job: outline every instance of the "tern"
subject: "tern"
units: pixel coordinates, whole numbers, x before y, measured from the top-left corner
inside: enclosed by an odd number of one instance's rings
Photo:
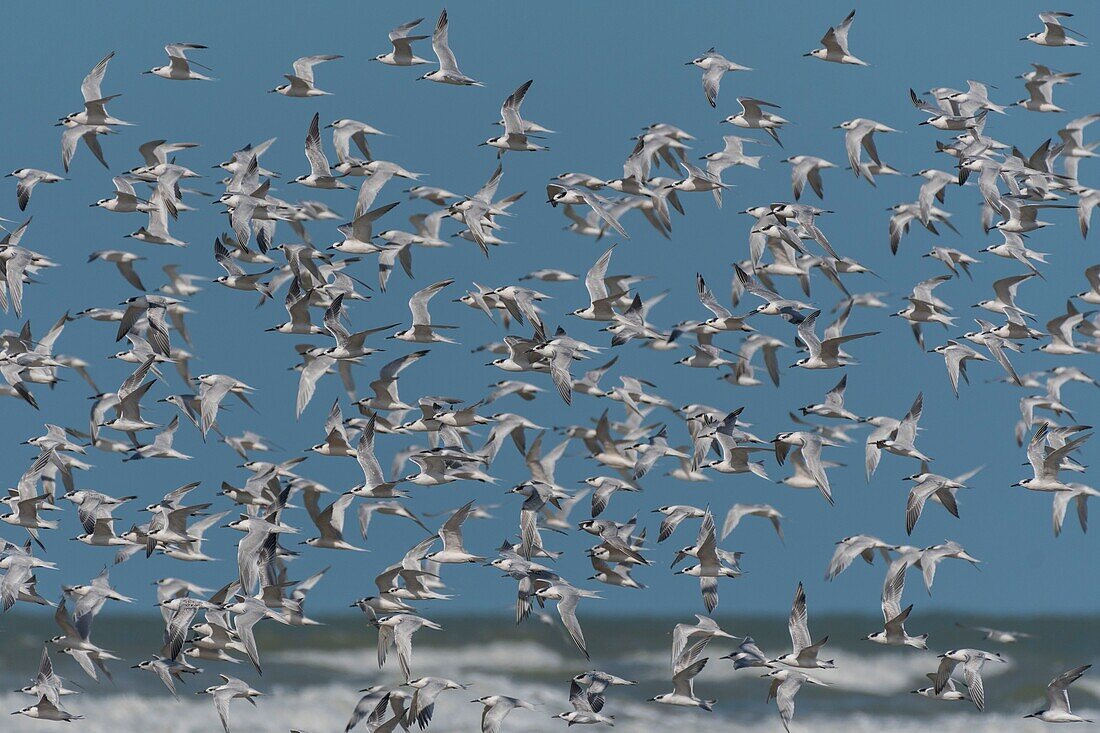
[[[212,698],[225,732],[230,733],[229,722],[229,704],[232,699],[244,699],[254,706],[257,704],[253,698],[264,695],[240,679],[219,673],[219,677],[223,680],[223,684],[211,686],[196,694],[209,694]]]
[[[837,63],[864,66],[869,66],[866,62],[850,54],[848,46],[848,35],[855,16],[856,11],[852,10],[841,23],[834,27],[830,27],[820,41],[824,48],[818,48],[804,54],[804,56]]]
[[[702,84],[706,99],[712,108],[716,107],[717,99],[722,78],[727,71],[752,71],[752,69],[741,65],[729,60],[719,53],[712,47],[707,52],[691,61],[684,63],[689,66],[695,66],[703,70]]]
[[[410,66],[428,64],[428,60],[416,56],[412,48],[412,43],[430,37],[425,35],[410,35],[411,31],[423,22],[424,18],[418,18],[400,25],[388,33],[388,38],[393,47],[393,51],[385,54],[376,55],[372,60],[391,66]]]
[[[862,338],[878,335],[877,331],[857,333],[820,339],[815,332],[816,322],[821,310],[816,310],[800,322],[797,329],[798,335],[809,351],[809,356],[798,360],[790,366],[796,366],[806,369],[831,369],[849,365],[855,362],[841,354],[841,345]]]
[[[739,97],[737,100],[742,109],[741,113],[728,117],[721,121],[746,129],[761,129],[766,132],[782,147],[778,134],[778,130],[789,121],[776,114],[766,111],[763,107],[779,108],[779,105],[749,97]]]
[[[446,279],[433,284],[414,293],[409,302],[409,306],[412,316],[412,322],[410,328],[397,332],[386,338],[393,338],[405,341],[419,343],[457,343],[436,331],[443,329],[453,329],[458,327],[433,324],[428,309],[430,300],[440,291],[454,282],[454,279]]]
[[[776,669],[762,676],[766,678],[771,678],[771,682],[768,695],[768,701],[775,699],[784,728],[789,732],[789,725],[794,715],[795,706],[794,699],[803,684],[812,684],[822,686],[828,686],[827,684],[798,671],[786,669]]]
[[[40,183],[48,184],[66,180],[60,176],[47,171],[30,168],[20,168],[6,175],[6,177],[14,177],[18,181],[16,189],[18,205],[21,211],[25,210],[30,200],[33,189]]]
[[[1044,25],[1044,30],[1040,32],[1034,32],[1020,38],[1021,41],[1029,41],[1038,45],[1051,47],[1072,46],[1087,46],[1081,34],[1063,25],[1062,19],[1073,17],[1073,13],[1053,11],[1041,12],[1038,17]]]
[[[710,712],[717,701],[698,698],[694,692],[694,678],[700,674],[710,658],[704,658],[673,672],[673,680],[674,691],[670,693],[663,693],[651,698],[650,701],[666,704],[687,707],[697,707]]]
[[[934,687],[936,694],[940,694],[945,688],[951,676],[957,665],[963,664],[963,676],[971,699],[979,710],[984,710],[985,704],[984,686],[981,674],[983,666],[987,662],[1007,663],[1000,654],[974,649],[954,649],[939,655],[940,661],[936,674]]]
[[[491,138],[480,144],[497,148],[502,153],[506,151],[527,151],[531,152],[548,150],[549,148],[531,142],[528,135],[528,129],[520,115],[520,108],[533,80],[528,80],[507,97],[501,108],[501,114],[506,134]]]
[[[806,668],[831,669],[835,667],[834,660],[822,660],[818,658],[821,649],[828,642],[828,635],[815,643],[812,642],[809,630],[806,597],[801,581],[797,588],[788,623],[789,631],[792,643],[792,653],[782,655],[770,661],[790,667]]]
[[[1035,718],[1044,722],[1057,723],[1072,723],[1083,722],[1090,723],[1094,721],[1072,713],[1069,700],[1068,689],[1071,684],[1079,679],[1093,665],[1087,664],[1066,671],[1054,678],[1048,685],[1046,690],[1047,708],[1024,716],[1026,718]]]
[[[1070,487],[1059,479],[1059,474],[1067,457],[1091,437],[1091,433],[1084,434],[1048,451],[1046,443],[1050,425],[1044,421],[1034,433],[1028,445],[1027,456],[1033,472],[1034,476],[1017,482],[1012,486],[1018,486],[1032,491],[1055,492],[1069,491]]]
[[[342,59],[342,55],[329,54],[301,57],[294,61],[292,65],[294,73],[283,75],[290,82],[271,89],[268,93],[278,93],[288,97],[301,98],[323,96],[330,96],[332,93],[316,88],[314,81],[314,67],[322,63]]]
[[[447,10],[443,8],[432,36],[432,46],[439,63],[439,69],[427,73],[417,79],[459,86],[474,86],[483,87],[483,83],[465,75],[459,70],[457,60],[449,45],[448,35],[449,25]]]
[[[913,608],[912,603],[903,610],[900,605],[908,564],[903,561],[891,564],[888,569],[887,577],[882,589],[881,604],[885,627],[883,631],[870,634],[863,638],[878,644],[896,646],[907,646],[919,649],[927,649],[927,633],[912,637],[905,631],[904,624]]]
[[[194,50],[205,50],[208,46],[192,43],[173,43],[163,47],[169,58],[169,64],[155,67],[141,73],[154,75],[168,80],[201,80],[212,81],[212,78],[194,70],[190,67],[195,66],[208,70],[210,68],[186,57],[187,52]]]

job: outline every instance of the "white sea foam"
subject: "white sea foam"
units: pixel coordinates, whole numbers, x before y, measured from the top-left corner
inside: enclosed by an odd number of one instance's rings
[[[503,641],[457,647],[433,647],[413,645],[413,669],[431,670],[435,676],[445,676],[480,669],[528,674],[535,674],[573,670],[582,658],[568,659],[554,650],[531,641]],[[307,649],[299,651],[280,651],[267,656],[271,661],[369,676],[377,676],[376,649],[371,645],[355,650],[329,650]]]

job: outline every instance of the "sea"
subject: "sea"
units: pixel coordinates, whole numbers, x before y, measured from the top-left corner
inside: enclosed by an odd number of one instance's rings
[[[969,617],[925,615],[909,631],[930,633],[930,650],[883,648],[861,638],[881,627],[873,617],[823,614],[810,618],[814,635],[830,635],[822,657],[835,660],[836,669],[813,672],[829,687],[805,687],[798,693],[792,730],[819,733],[952,732],[971,733],[1039,730],[1045,724],[1022,717],[1043,707],[1046,682],[1063,670],[1100,660],[1100,617]],[[757,669],[734,670],[732,662],[719,658],[736,648],[729,640],[713,641],[703,654],[710,660],[697,680],[696,694],[717,701],[712,712],[661,705],[646,700],[670,689],[671,628],[685,618],[583,616],[581,620],[592,658],[588,662],[557,627],[535,617],[519,626],[505,616],[430,615],[444,630],[418,632],[414,638],[413,676],[440,675],[467,686],[441,695],[429,730],[439,733],[477,733],[482,707],[470,701],[488,694],[506,694],[533,702],[537,709],[513,711],[502,730],[529,733],[564,730],[565,723],[551,716],[570,709],[567,698],[571,676],[596,668],[636,681],[637,686],[612,688],[604,712],[615,717],[615,730],[629,733],[783,731],[774,703],[766,703],[768,684]],[[247,664],[204,663],[204,673],[180,686],[180,701],[175,701],[154,674],[129,668],[159,648],[162,626],[155,617],[103,614],[96,620],[93,641],[124,659],[113,664],[114,681],[92,682],[67,655],[52,653],[57,672],[84,692],[64,699],[66,710],[85,717],[71,726],[84,733],[208,733],[222,729],[210,697],[194,693],[218,682],[218,672],[238,676],[265,693],[254,707],[238,699],[230,707],[231,730],[254,733],[326,733],[343,731],[363,687],[401,684],[395,654],[380,671],[376,657],[376,631],[360,616],[321,617],[322,627],[286,627],[267,620],[256,627],[264,675]],[[35,675],[43,640],[57,633],[48,616],[9,612],[0,622],[0,710],[14,711],[34,702],[16,691]],[[971,703],[930,700],[910,692],[930,684],[924,675],[937,669],[937,653],[962,646],[1001,652],[1007,663],[985,665],[986,710],[980,713]],[[786,626],[774,618],[717,615],[718,622],[730,633],[753,636],[770,657],[790,650]],[[1074,709],[1100,720],[1100,669],[1096,669],[1072,687]],[[1032,634],[1014,644],[993,644],[974,631],[955,626],[959,621]],[[69,727],[18,716],[2,716],[0,731],[14,733]]]

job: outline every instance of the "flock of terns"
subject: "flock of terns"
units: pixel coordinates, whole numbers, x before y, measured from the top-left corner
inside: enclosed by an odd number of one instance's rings
[[[453,300],[521,333],[481,347],[504,376],[476,403],[432,395],[407,402],[398,394],[399,377],[420,363],[455,358],[455,328],[432,319],[433,297],[459,289],[450,278],[422,288],[409,300],[410,322],[363,329],[365,256],[377,255],[377,298],[398,265],[411,278],[413,253],[451,245],[442,230],[449,223],[488,257],[522,193],[500,197],[501,164],[478,192],[464,196],[420,183],[418,174],[373,155],[375,127],[347,118],[322,126],[315,114],[304,142],[310,171],[287,182],[311,189],[358,189],[354,217],[328,249],[314,247],[306,225],[338,218],[322,201],[277,199],[261,157],[275,141],[245,146],[222,163],[229,233],[215,236],[213,259],[226,272],[212,283],[269,301],[284,297],[289,318],[267,331],[317,339],[297,347],[299,416],[326,375],[342,378],[358,415],[347,419],[337,399],[311,453],[358,461],[364,482],[347,490],[331,490],[300,472],[304,455],[275,463],[253,457],[273,447],[254,431],[232,436],[218,428],[219,408],[229,398],[250,406],[258,393],[238,374],[190,374],[186,317],[203,278],[168,265],[166,284],[147,289],[134,251],[92,251],[88,260],[113,264],[137,294],[119,304],[63,315],[45,334],[26,325],[0,334],[2,393],[38,410],[43,391],[69,369],[86,379],[95,396],[88,428],[53,426],[25,441],[39,453],[5,500],[4,523],[27,534],[26,543],[5,541],[0,562],[3,609],[19,603],[54,606],[59,635],[47,641],[38,673],[24,690],[36,701],[16,713],[50,721],[79,721],[67,698],[76,694],[54,670],[49,651],[69,655],[93,680],[118,658],[92,641],[93,620],[106,606],[134,601],[111,587],[107,570],[86,584],[66,586],[56,605],[36,592],[37,573],[59,569],[34,551],[59,523],[49,517],[63,500],[75,505],[88,546],[116,548],[115,564],[156,553],[180,562],[208,561],[203,536],[217,525],[240,533],[236,575],[216,592],[170,576],[156,583],[165,625],[163,646],[135,668],[156,674],[174,696],[178,680],[245,659],[262,671],[253,628],[259,621],[310,626],[304,602],[326,572],[293,581],[290,562],[301,552],[363,551],[344,519],[353,508],[364,540],[375,515],[398,518],[426,536],[377,576],[377,593],[354,602],[377,632],[379,667],[396,655],[403,685],[368,687],[346,726],[378,732],[429,726],[437,697],[465,686],[453,680],[414,674],[413,639],[442,627],[422,614],[421,603],[445,600],[444,566],[481,563],[517,582],[516,623],[552,603],[581,656],[589,657],[578,610],[601,596],[554,571],[553,535],[578,529],[592,536],[590,581],[627,593],[645,588],[633,573],[652,572],[645,526],[609,519],[617,492],[637,492],[659,462],[680,482],[707,481],[713,473],[769,478],[765,458],[792,470],[780,483],[833,499],[828,471],[855,429],[870,428],[863,442],[868,481],[886,453],[914,466],[904,517],[908,534],[931,503],[958,517],[958,496],[978,470],[954,477],[934,473],[920,445],[921,394],[903,416],[859,416],[845,406],[846,374],[819,402],[790,413],[795,427],[768,440],[755,436],[738,408],[670,404],[645,377],[622,374],[616,387],[601,384],[618,359],[599,356],[633,341],[651,350],[684,352],[683,367],[717,370],[730,386],[760,386],[759,353],[770,381],[780,384],[779,352],[796,353],[790,366],[813,370],[845,368],[879,331],[845,332],[853,310],[883,308],[882,293],[849,291],[850,280],[870,271],[829,243],[827,211],[799,201],[808,191],[824,197],[824,172],[838,165],[811,155],[790,155],[793,201],[749,206],[748,258],[735,266],[729,307],[697,276],[700,319],[661,328],[650,317],[663,295],[645,298],[636,289],[646,278],[611,273],[612,245],[583,277],[589,302],[567,313],[547,314],[548,289],[579,279],[562,269],[540,269],[501,287],[474,286]],[[977,362],[995,362],[1004,382],[1026,389],[1016,434],[1034,474],[1015,485],[1051,495],[1056,535],[1071,503],[1086,528],[1087,501],[1099,491],[1069,477],[1085,471],[1075,455],[1091,436],[1086,425],[1057,422],[1072,413],[1062,396],[1069,382],[1098,383],[1064,357],[1100,351],[1100,319],[1074,303],[1100,304],[1100,264],[1084,271],[1090,288],[1071,296],[1042,329],[1017,300],[1026,282],[1041,277],[1046,254],[1030,249],[1028,235],[1050,224],[1039,216],[1076,207],[1083,237],[1100,192],[1078,183],[1078,167],[1098,147],[1083,137],[1095,114],[1072,120],[1030,155],[989,135],[995,117],[1012,111],[1057,112],[1053,92],[1076,75],[1037,64],[1024,76],[1028,97],[1012,105],[995,104],[985,83],[909,94],[925,125],[948,134],[934,144],[950,165],[922,170],[916,199],[892,207],[888,241],[895,254],[910,227],[952,228],[945,195],[964,184],[978,186],[984,229],[1004,240],[981,251],[1018,262],[1020,274],[997,281],[975,328],[928,349],[922,327],[935,323],[956,331],[952,307],[934,292],[980,263],[972,254],[939,245],[923,256],[942,262],[945,273],[916,284],[895,317],[907,321],[922,348],[943,357],[955,396]],[[721,207],[726,169],[760,167],[762,157],[746,154],[754,139],[731,136],[697,168],[686,156],[691,135],[667,123],[645,128],[616,179],[567,172],[547,183],[548,203],[561,207],[576,235],[628,237],[624,217],[636,210],[665,238],[687,193],[710,192]],[[790,612],[791,652],[767,655],[750,636],[735,638],[705,614],[672,630],[671,690],[653,702],[712,710],[692,687],[709,662],[701,653],[712,639],[733,640],[737,648],[721,658],[763,675],[787,729],[802,686],[828,686],[813,673],[835,666],[810,631],[807,596],[799,583]],[[149,500],[80,488],[90,450],[124,454],[129,459],[189,459],[172,445],[180,426],[217,436],[243,458],[248,480],[210,492],[191,482],[144,506],[146,520],[120,532],[114,515]],[[149,222],[128,236],[135,244],[185,247],[168,229],[201,193],[189,187],[194,144],[154,140],[139,147],[143,163],[113,178],[115,194],[92,204],[109,212],[145,214]],[[530,476],[510,489],[519,511],[519,532],[492,553],[467,550],[462,528],[486,509],[467,501],[434,531],[402,501],[416,488],[463,482],[497,483],[491,464],[510,444],[523,458]],[[888,566],[881,596],[883,628],[864,637],[877,644],[929,649],[929,637],[905,629],[914,605],[902,603],[907,571],[917,568],[930,593],[938,565],[946,561],[980,562],[955,541],[920,548],[860,535],[839,540],[826,577],[833,579],[859,558]],[[718,607],[721,579],[739,577],[741,553],[719,547],[747,517],[767,519],[782,539],[782,514],[770,505],[734,504],[719,527],[710,507],[660,505],[659,544],[691,523],[694,539],[676,553],[677,572],[697,579],[706,612]],[[101,88],[112,52],[82,81],[83,110],[60,118],[65,171],[82,145],[106,167],[101,141],[131,123],[111,117]],[[30,218],[0,241],[0,306],[22,318],[27,286],[42,287],[55,261],[34,249]],[[982,667],[1006,662],[997,652],[968,648],[944,651],[919,696],[986,707]],[[63,330],[75,318],[107,323],[129,348],[112,356],[134,370],[113,392],[96,386],[93,364],[61,352]],[[554,716],[569,724],[614,724],[612,688],[635,683],[609,672],[587,671],[569,681],[569,710]],[[545,374],[566,404],[580,397],[601,412],[562,430],[560,443],[522,412],[490,412],[490,403],[546,401]],[[897,129],[862,117],[841,123],[849,169],[868,182],[899,172],[882,161],[876,139]],[[482,143],[504,154],[544,150],[550,130],[520,116],[530,80],[505,98],[498,123],[503,132]],[[439,67],[418,78],[448,85],[483,86],[458,68],[444,9],[430,38]],[[391,178],[410,180],[409,196],[432,207],[410,218],[415,231],[377,227],[396,204],[374,205]],[[195,43],[168,44],[168,63],[144,72],[167,80],[212,82]],[[298,99],[326,95],[315,72],[338,55],[301,57],[273,92]],[[1047,722],[1079,722],[1066,692],[1090,665],[1061,673],[1048,684],[1045,707],[1028,716]],[[779,138],[786,121],[769,101],[740,97],[741,111],[723,122]],[[845,65],[868,66],[849,47],[854,10],[805,56]],[[356,389],[352,368],[365,366],[381,336],[423,347],[383,364],[365,394]],[[390,32],[393,50],[372,60],[393,67],[430,65],[416,50],[420,18]],[[707,103],[716,107],[724,74],[751,71],[711,49],[696,59]],[[555,467],[569,447],[581,448],[600,468],[577,492],[555,483]],[[1047,47],[1086,46],[1059,11],[1040,14],[1044,29],[1020,39]],[[206,687],[227,732],[232,700],[255,702],[262,693],[238,677]],[[497,733],[512,710],[535,711],[532,703],[497,693],[481,696],[483,732]],[[27,209],[37,188],[66,180],[43,169],[14,170],[19,209]],[[378,436],[421,436],[432,445],[397,451],[388,474],[376,456]],[[809,296],[815,274],[829,281],[843,296],[829,325]],[[1028,342],[1055,360],[1043,371],[1021,375],[1010,360]],[[281,545],[284,535],[310,534],[290,511],[293,498],[304,504],[314,534],[293,551]],[[979,628],[989,642],[1012,643],[1024,634]],[[797,279],[801,296],[780,295],[780,278]],[[599,326],[601,346],[582,339],[587,323]],[[326,155],[322,129],[331,129],[336,165]],[[590,517],[575,524],[568,516],[583,505]],[[759,305],[735,313],[746,295]]]

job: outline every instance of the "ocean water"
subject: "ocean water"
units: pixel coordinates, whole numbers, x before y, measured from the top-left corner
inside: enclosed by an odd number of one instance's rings
[[[755,669],[734,670],[730,661],[718,659],[735,645],[713,642],[704,653],[712,659],[697,680],[697,695],[718,700],[714,712],[666,707],[646,700],[670,689],[669,649],[673,624],[693,619],[584,617],[582,623],[593,659],[588,663],[557,629],[533,620],[518,627],[505,617],[461,617],[426,613],[444,626],[443,632],[419,631],[414,640],[413,674],[448,677],[469,687],[440,696],[430,731],[466,733],[479,730],[480,707],[468,701],[488,694],[510,694],[537,704],[536,711],[515,710],[505,722],[504,731],[561,731],[566,724],[550,716],[569,709],[567,695],[570,676],[595,667],[637,681],[638,686],[612,689],[604,712],[615,715],[616,730],[634,733],[680,728],[698,733],[742,731],[783,731],[774,706],[765,703],[768,684]],[[972,733],[1037,729],[1042,724],[1021,718],[1042,706],[1046,682],[1064,669],[1100,660],[1099,617],[981,619],[981,624],[1034,633],[1034,637],[1009,646],[983,641],[976,632],[956,628],[954,615],[915,618],[911,631],[931,634],[930,651],[878,647],[859,638],[877,628],[871,616],[811,616],[813,635],[830,634],[825,656],[836,660],[837,668],[814,673],[831,686],[802,688],[791,730],[821,733],[836,731],[964,731]],[[376,634],[361,617],[326,618],[319,628],[287,628],[267,621],[256,627],[264,674],[258,676],[250,666],[207,663],[203,674],[179,687],[181,700],[176,703],[153,674],[128,668],[158,648],[161,628],[155,619],[103,614],[97,621],[93,640],[126,660],[114,663],[115,682],[93,683],[66,655],[52,654],[58,673],[85,691],[64,701],[69,712],[86,716],[78,729],[90,733],[204,733],[221,729],[210,698],[193,694],[216,681],[219,671],[239,676],[266,693],[255,708],[240,700],[231,705],[231,724],[234,731],[320,733],[342,730],[358,698],[357,689],[373,684],[400,684],[395,657],[380,671],[376,662]],[[985,666],[987,709],[981,714],[970,703],[929,700],[909,693],[928,684],[924,675],[937,667],[936,652],[965,645],[1001,652],[1008,664]],[[0,690],[17,690],[36,672],[41,640],[55,633],[46,616],[9,614],[0,620]],[[776,619],[720,615],[717,620],[731,633],[753,635],[768,655],[782,654],[789,643],[785,626]],[[1080,680],[1071,691],[1075,710],[1100,719],[1100,674]],[[1,732],[41,731],[50,724],[17,716],[0,719]],[[32,703],[27,695],[0,692],[0,710],[11,711]]]

